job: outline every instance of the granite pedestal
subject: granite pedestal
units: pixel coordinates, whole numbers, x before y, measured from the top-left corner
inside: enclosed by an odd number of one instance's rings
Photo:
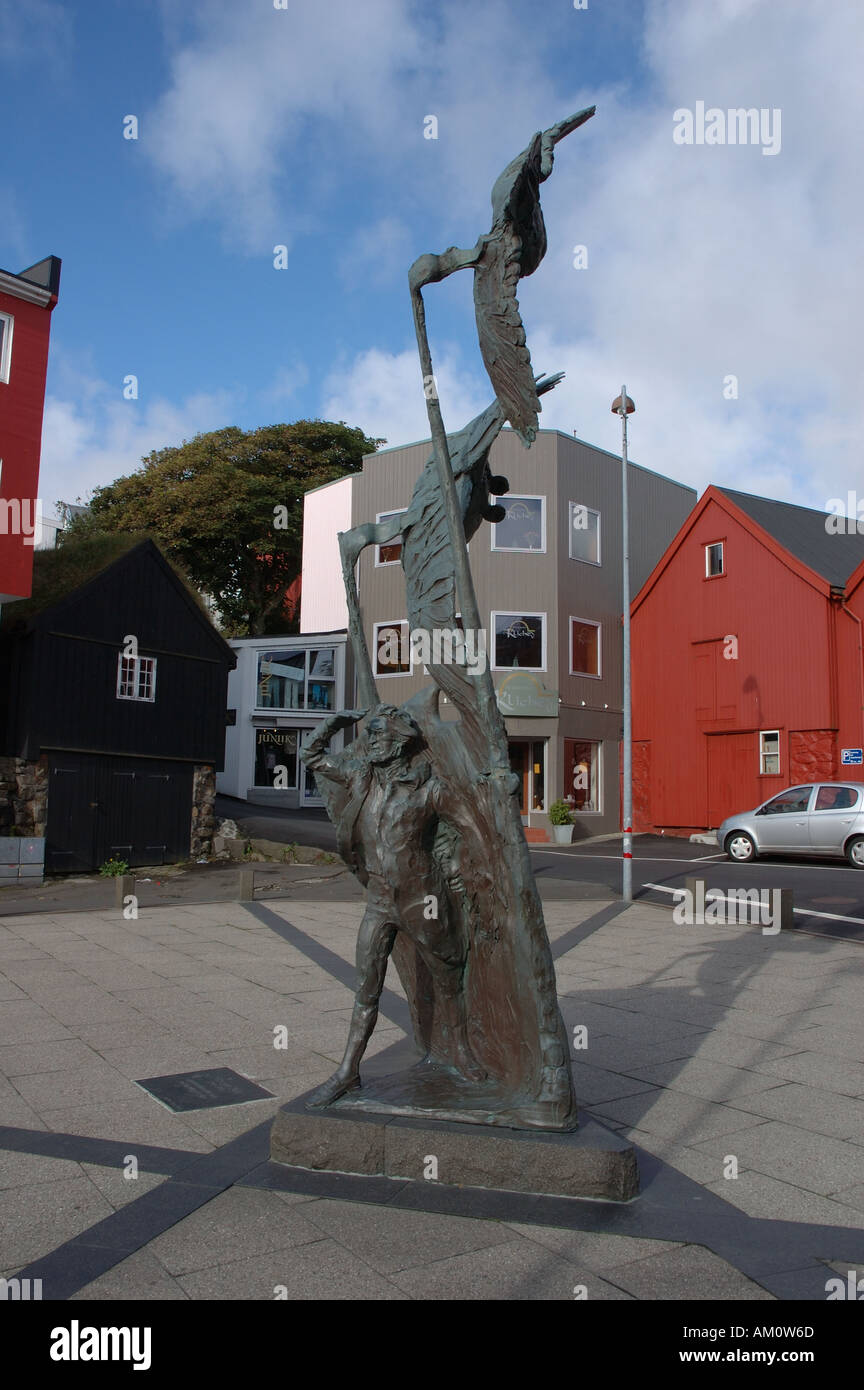
[[[275,1162],[308,1169],[428,1181],[432,1178],[443,1184],[530,1193],[628,1202],[639,1193],[639,1174],[633,1146],[591,1119],[569,1133],[494,1127],[434,1119],[414,1118],[363,1109],[359,1092],[319,1110],[307,1110],[304,1095],[279,1109],[271,1129],[271,1159]]]

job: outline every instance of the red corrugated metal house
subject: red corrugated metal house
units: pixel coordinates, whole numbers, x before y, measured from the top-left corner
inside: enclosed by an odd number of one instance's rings
[[[864,747],[864,536],[851,520],[835,532],[841,520],[813,510],[710,486],[632,603],[634,828],[640,830],[664,829],[674,834],[714,828],[729,814],[754,807],[790,784],[825,779],[864,780],[864,767],[841,763],[841,750]]]
[[[61,261],[50,256],[16,275],[0,269],[0,603],[30,595],[36,523],[36,509],[51,312],[57,302]]]

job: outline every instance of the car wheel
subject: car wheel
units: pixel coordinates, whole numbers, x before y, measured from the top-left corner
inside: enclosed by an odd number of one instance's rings
[[[850,840],[846,847],[846,857],[851,866],[860,869],[864,869],[864,836],[857,836]]]
[[[745,863],[757,858],[757,850],[755,842],[750,835],[742,831],[735,831],[727,835],[724,845],[725,852],[729,858],[738,863]]]

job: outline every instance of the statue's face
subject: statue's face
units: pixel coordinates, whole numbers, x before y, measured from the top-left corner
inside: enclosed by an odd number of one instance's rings
[[[400,757],[405,743],[404,737],[385,716],[374,716],[367,725],[367,743],[369,760],[374,764],[386,764]]]

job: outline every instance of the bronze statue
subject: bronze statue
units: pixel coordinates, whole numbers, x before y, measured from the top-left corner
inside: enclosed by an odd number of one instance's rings
[[[310,1097],[306,1104],[563,1131],[576,1125],[567,1037],[560,1014],[549,946],[517,801],[518,779],[510,772],[506,732],[489,670],[469,668],[463,655],[427,664],[433,684],[399,708],[380,703],[362,624],[353,567],[364,546],[401,536],[409,626],[414,631],[481,631],[465,541],[485,520],[501,519],[489,496],[507,491],[506,480],[489,475],[488,450],[506,420],[529,446],[536,431],[540,396],[561,378],[534,378],[514,292],[519,278],[534,271],[547,248],[538,185],[550,174],[555,143],[593,116],[593,107],[537,135],[499,178],[493,190],[493,225],[472,250],[421,256],[408,273],[433,452],[405,514],[379,526],[362,526],[339,536],[361,708],[325,720],[301,755],[314,773],[339,837],[340,853],[367,888],[367,904],[358,944],[358,986],[345,1055],[334,1076]],[[497,400],[458,435],[446,436],[434,384],[421,289],[464,267],[475,269],[475,305],[481,348]],[[359,1065],[376,1020],[388,957],[392,955],[408,998],[422,1061],[405,1073],[361,1085]],[[366,729],[346,750],[333,756],[325,751],[333,732],[358,723],[372,709]],[[459,719],[442,721],[437,707],[442,691],[451,700]]]

